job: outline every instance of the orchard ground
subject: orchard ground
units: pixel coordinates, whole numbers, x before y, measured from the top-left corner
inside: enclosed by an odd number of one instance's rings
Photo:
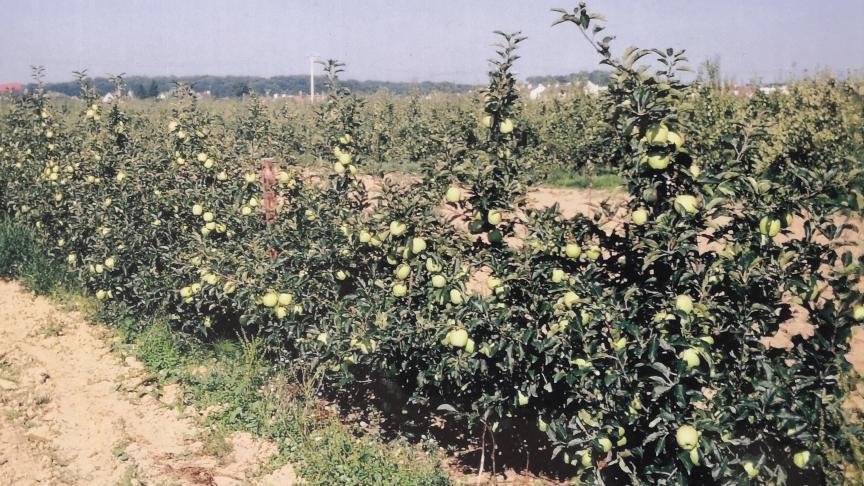
[[[115,330],[107,326],[87,324],[83,311],[60,306],[60,301],[36,296],[16,282],[0,282],[0,412],[0,477],[5,484],[267,484],[292,485],[298,478],[292,465],[279,461],[275,442],[248,433],[215,429],[205,418],[220,404],[202,408],[188,405],[187,393],[195,393],[175,385],[158,386],[156,378],[128,350]],[[624,201],[624,193],[612,190],[540,188],[529,193],[530,205],[541,207],[559,203],[564,216],[593,213],[604,200]],[[781,335],[770,337],[766,344],[784,348],[792,334],[807,334],[806,316],[796,316],[797,321],[783,326]],[[846,356],[859,374],[864,374],[864,327],[854,329],[851,352]],[[452,457],[444,461],[454,482],[489,481],[488,475],[478,478],[476,471],[455,466],[459,461]],[[864,385],[860,385],[847,399],[848,407],[864,411]],[[860,233],[844,235],[856,255],[864,252],[864,240]],[[511,482],[519,477],[511,471],[496,477]],[[789,238],[801,233],[801,225],[798,221]]]

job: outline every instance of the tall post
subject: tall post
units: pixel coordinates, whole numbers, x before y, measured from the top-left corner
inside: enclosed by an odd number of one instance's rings
[[[315,89],[314,84],[314,57],[310,56],[309,61],[310,59],[310,104],[314,104]]]

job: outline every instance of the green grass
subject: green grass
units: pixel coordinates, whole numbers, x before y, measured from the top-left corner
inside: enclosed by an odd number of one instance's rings
[[[572,171],[561,169],[554,169],[547,174],[545,179],[544,184],[554,187],[570,188],[617,189],[623,187],[624,181],[619,175],[606,173],[600,174],[580,174]]]
[[[58,289],[70,284],[64,265],[59,265],[45,253],[41,244],[31,231],[8,218],[3,217],[0,221],[0,278],[20,278],[26,286],[37,293],[47,295]]]

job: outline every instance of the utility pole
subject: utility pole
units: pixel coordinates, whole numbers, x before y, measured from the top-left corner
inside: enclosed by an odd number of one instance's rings
[[[315,91],[314,80],[314,56],[310,56],[309,60],[310,62],[310,104],[314,104]]]

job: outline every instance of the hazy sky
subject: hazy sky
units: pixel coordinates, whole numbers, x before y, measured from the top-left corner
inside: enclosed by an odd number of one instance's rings
[[[549,27],[555,18],[550,8],[576,6],[578,0],[310,0],[306,1],[272,0],[0,0],[0,82],[28,80],[31,65],[45,65],[49,80],[71,80],[73,71],[86,68],[92,76],[118,73],[155,75],[224,74],[272,75],[308,73],[308,55],[340,59],[349,64],[345,77],[359,79],[483,82],[494,39],[492,30],[521,30],[527,37],[517,69],[522,75],[561,74],[596,67],[597,59],[572,25]],[[864,0],[593,0],[588,6],[607,15],[609,32],[619,35],[613,46],[619,51],[626,46],[687,48],[693,67],[706,58],[719,54],[724,74],[743,83],[757,76],[768,82],[788,74],[827,68],[839,73],[864,68]]]

